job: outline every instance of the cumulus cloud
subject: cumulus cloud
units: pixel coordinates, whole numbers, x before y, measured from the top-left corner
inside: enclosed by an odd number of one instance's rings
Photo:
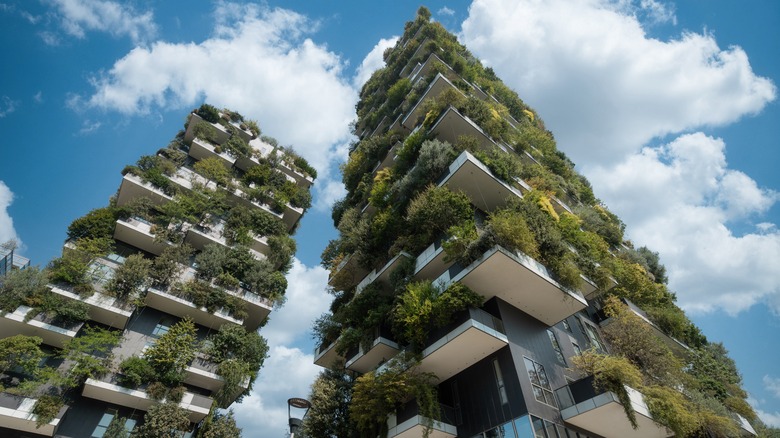
[[[382,38],[366,56],[358,67],[353,81],[355,88],[359,90],[368,80],[374,72],[385,65],[383,55],[386,49],[394,46],[398,40],[399,36],[394,36],[387,39]]]
[[[449,16],[453,16],[455,12],[454,10],[445,6],[444,6],[438,10],[437,13],[439,15]]]
[[[85,38],[87,31],[97,31],[106,32],[116,37],[129,37],[135,44],[147,41],[153,38],[157,32],[152,11],[138,12],[131,6],[116,1],[94,0],[49,0],[56,11],[56,17],[63,31],[67,34],[80,39]],[[52,42],[56,43],[59,39],[43,38],[47,44]]]
[[[259,121],[264,133],[276,137],[283,144],[291,144],[318,169],[321,179],[328,179],[328,164],[338,152],[335,145],[349,137],[348,124],[353,117],[356,92],[342,77],[343,62],[338,56],[304,36],[304,30],[312,27],[307,17],[288,10],[266,8],[255,5],[237,5],[220,3],[216,12],[216,25],[212,37],[199,43],[179,43],[155,42],[148,48],[136,48],[115,63],[111,69],[93,78],[94,93],[86,98],[82,96],[76,103],[92,107],[116,110],[125,114],[148,113],[154,109],[172,109],[196,105],[204,100],[216,105],[229,107]]]
[[[0,99],[0,118],[3,118],[12,113],[15,112],[19,102],[13,100],[7,96],[3,96]]]
[[[768,412],[761,409],[760,406],[766,402],[763,400],[758,400],[751,396],[746,399],[762,422],[771,427],[780,427],[780,412]]]
[[[743,173],[727,168],[724,141],[698,133],[682,135],[670,143],[656,148],[647,148],[617,165],[596,169],[590,175],[597,192],[627,222],[629,235],[635,242],[650,246],[661,254],[669,273],[670,287],[677,292],[680,305],[691,311],[709,311],[720,308],[734,315],[763,299],[771,300],[780,294],[780,279],[775,270],[780,263],[780,233],[774,227],[756,226],[756,231],[737,236],[725,225],[732,221],[743,220],[764,212],[777,200],[778,194],[771,190],[758,188],[755,182]]]
[[[532,106],[539,111],[561,146],[580,166],[618,161],[637,151],[655,137],[703,126],[729,124],[748,114],[757,113],[775,97],[776,89],[770,80],[754,74],[744,51],[739,46],[721,50],[712,34],[688,32],[673,40],[665,41],[648,37],[636,15],[626,11],[626,1],[593,0],[565,1],[526,0],[522,1],[476,0],[469,9],[470,14],[462,26],[461,40],[481,59],[489,65]],[[631,2],[644,10],[653,10],[652,2]]]
[[[681,134],[717,125],[725,125],[761,111],[776,95],[776,87],[770,80],[754,75],[745,52],[740,47],[720,48],[711,34],[687,32],[668,42],[647,37],[644,26],[651,22],[674,21],[674,8],[659,1],[643,0],[518,1],[476,0],[462,28],[461,40],[542,115],[563,150],[593,183],[595,193],[628,224],[628,235],[637,245],[647,245],[660,254],[668,269],[671,286],[685,310],[710,311],[719,308],[734,314],[762,300],[776,310],[780,309],[780,281],[774,267],[780,265],[780,236],[774,223],[763,221],[753,224],[779,200],[775,191],[761,187],[745,173],[727,167],[724,142],[699,132]],[[673,138],[666,145],[649,146],[663,135]],[[735,225],[748,233],[733,233]]]
[[[3,243],[13,239],[18,241],[19,240],[13,224],[13,220],[8,212],[8,208],[13,203],[14,195],[7,185],[2,181],[0,181],[0,243]]]
[[[296,259],[288,277],[289,286],[287,293],[288,301],[282,309],[272,312],[270,321],[266,327],[261,330],[261,334],[267,338],[270,347],[269,356],[254,386],[256,390],[240,404],[235,405],[236,418],[244,430],[244,435],[259,436],[284,436],[287,429],[287,413],[286,400],[292,397],[308,397],[309,387],[320,370],[313,362],[314,358],[312,352],[306,352],[290,345],[309,337],[311,324],[329,305],[331,298],[326,292],[328,272],[320,266],[309,268]]]
[[[772,393],[775,397],[780,399],[780,378],[772,377],[766,374],[763,378],[763,382],[766,389]]]

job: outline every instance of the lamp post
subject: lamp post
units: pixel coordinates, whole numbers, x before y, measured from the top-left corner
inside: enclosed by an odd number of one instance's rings
[[[288,411],[290,434],[290,438],[294,438],[296,433],[302,424],[303,420],[311,407],[311,403],[307,400],[302,398],[289,398],[288,401]],[[293,407],[299,409],[306,409],[300,419],[292,416],[291,410]]]

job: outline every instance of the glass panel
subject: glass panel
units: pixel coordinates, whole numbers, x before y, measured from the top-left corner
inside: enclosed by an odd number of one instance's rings
[[[551,389],[546,373],[543,367],[542,366],[537,364],[537,369],[539,380],[539,385],[546,389]]]
[[[552,406],[556,406],[555,400],[552,392],[550,391],[544,390],[545,403]]]
[[[535,369],[535,363],[532,361],[526,358],[524,358],[526,367],[532,384],[539,385],[540,383],[539,377]]]
[[[556,424],[549,422],[545,420],[544,422],[546,431],[549,438],[559,438],[556,428]]]
[[[127,419],[125,423],[125,429],[129,432],[133,431],[137,421],[135,418],[129,418],[131,419]]]
[[[572,343],[572,346],[576,355],[578,355],[578,356],[582,354],[582,352],[578,344],[574,343]]]
[[[572,331],[571,327],[566,319],[565,318],[562,322],[564,329],[570,332]]]
[[[515,438],[515,435],[512,423],[511,421],[499,426],[495,429],[497,432],[499,438]]]
[[[548,438],[545,432],[544,424],[542,419],[536,417],[532,417],[532,422],[534,434],[535,438]]]
[[[518,438],[534,438],[534,434],[528,416],[524,416],[514,420],[514,427]]]
[[[543,394],[543,390],[539,387],[535,385],[532,385],[533,390],[536,400],[545,403],[545,399]]]

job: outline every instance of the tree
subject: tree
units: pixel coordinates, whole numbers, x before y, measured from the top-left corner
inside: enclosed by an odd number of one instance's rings
[[[232,175],[222,162],[221,158],[215,157],[209,157],[195,163],[193,167],[195,171],[209,180],[217,183],[218,185],[227,186],[232,179]]]
[[[19,369],[26,374],[35,374],[38,368],[38,364],[46,356],[40,348],[42,342],[42,338],[22,335],[16,335],[4,339],[0,339],[0,374],[12,369]]]
[[[167,333],[161,336],[154,345],[145,352],[144,357],[155,370],[159,380],[170,387],[179,385],[183,379],[186,366],[192,361],[195,355],[197,343],[196,328],[191,319],[185,318],[170,327]]]
[[[186,411],[177,404],[174,403],[154,404],[147,412],[144,417],[144,422],[138,429],[135,436],[139,438],[183,438],[185,433],[190,427],[190,422]]]
[[[140,254],[134,254],[127,257],[123,265],[116,269],[113,276],[109,281],[106,287],[108,291],[112,292],[115,296],[121,300],[133,298],[145,288],[149,274],[150,267],[152,266],[152,261],[145,258]]]
[[[66,385],[72,387],[77,386],[88,378],[93,378],[101,376],[110,370],[111,361],[113,357],[111,351],[118,343],[121,335],[121,331],[115,331],[87,325],[82,331],[80,336],[67,340],[58,356],[75,364],[71,369],[70,375],[66,377]]]
[[[116,415],[112,419],[103,435],[103,438],[128,438],[130,435],[126,428],[125,429],[126,418]]]
[[[349,413],[349,406],[354,382],[343,369],[327,370],[320,373],[312,385],[309,397],[312,405],[303,422],[303,435],[312,438],[348,438],[352,437]]]
[[[204,427],[198,431],[198,438],[237,438],[241,437],[242,428],[237,427],[232,409],[225,413],[220,413],[215,411],[210,419],[207,419],[204,423]]]
[[[0,278],[0,311],[9,312],[13,312],[19,305],[24,304],[31,297],[42,295],[47,292],[47,281],[46,276],[41,270],[36,267],[30,267],[25,269],[9,271],[6,275]]]

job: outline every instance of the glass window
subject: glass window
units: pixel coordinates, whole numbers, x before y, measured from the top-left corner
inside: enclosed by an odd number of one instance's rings
[[[500,366],[497,359],[493,359],[493,364],[497,385],[500,400],[502,404],[508,404],[508,399]]]
[[[517,434],[518,438],[534,438],[534,433],[528,417],[527,415],[514,420],[514,427]]]
[[[542,365],[536,362],[524,357],[525,362],[536,400],[549,405],[556,407],[555,401],[547,375]]]
[[[157,324],[152,332],[152,336],[157,337],[158,338],[167,333],[173,323],[172,319],[164,316]]]
[[[102,438],[104,435],[114,417],[117,413],[117,411],[113,409],[108,409],[103,415],[100,420],[98,424],[93,431],[91,438]]]
[[[587,331],[588,337],[593,345],[601,352],[606,352],[606,350],[596,329],[588,324],[584,324]]]
[[[545,429],[544,425],[544,421],[540,418],[532,416],[532,424],[535,438],[548,438]]]
[[[549,338],[554,351],[555,351],[558,361],[565,365],[566,363],[559,344],[557,338],[555,334],[552,330],[548,329],[547,332]]]
[[[511,421],[496,427],[485,432],[484,437],[487,438],[515,438],[515,435],[512,423]]]
[[[572,330],[570,324],[569,324],[567,319],[564,319],[562,322],[562,324],[565,330],[569,331],[567,332],[572,332]]]
[[[578,356],[582,354],[581,348],[579,346],[576,342],[572,342],[572,346],[575,353]]]

